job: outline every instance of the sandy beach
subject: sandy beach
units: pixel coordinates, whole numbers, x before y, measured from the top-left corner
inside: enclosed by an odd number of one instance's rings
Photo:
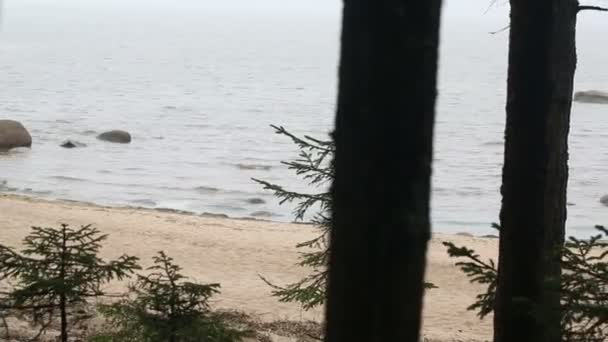
[[[102,252],[102,257],[113,258],[125,253],[141,257],[143,266],[150,265],[151,258],[157,251],[164,250],[182,266],[185,274],[200,282],[220,282],[223,292],[214,300],[214,307],[221,309],[239,310],[265,321],[282,320],[322,320],[322,309],[303,311],[296,304],[280,303],[270,295],[270,288],[260,279],[261,275],[279,284],[295,281],[307,274],[307,270],[297,266],[298,252],[294,247],[297,243],[313,237],[316,233],[313,226],[210,216],[199,216],[165,211],[130,208],[111,208],[82,203],[59,201],[49,201],[11,195],[0,195],[0,243],[17,247],[31,226],[58,226],[61,222],[73,225],[93,224],[109,237]],[[481,256],[496,258],[497,239],[457,235],[434,234],[429,251],[427,280],[433,282],[439,288],[428,291],[425,301],[423,332],[428,341],[486,341],[491,339],[491,317],[481,321],[466,308],[483,288],[470,284],[467,279],[454,265],[455,261],[447,256],[442,241],[449,241],[475,249]],[[111,292],[124,290],[125,283],[112,284]]]

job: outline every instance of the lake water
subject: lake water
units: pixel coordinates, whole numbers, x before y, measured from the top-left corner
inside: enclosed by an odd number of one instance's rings
[[[273,134],[270,124],[283,125],[294,132],[325,138],[332,127],[336,94],[340,9],[338,1],[284,2],[265,0],[256,3],[234,0],[218,5],[211,1],[129,1],[5,0],[0,38],[0,118],[18,119],[28,127],[35,141],[32,149],[0,154],[0,185],[2,191],[120,206],[124,205],[219,213],[245,218],[264,211],[275,220],[291,220],[291,206],[279,206],[272,195],[250,180],[253,176],[301,190],[306,188],[280,161],[295,158],[297,151],[289,140]],[[488,1],[474,0],[463,8],[454,1],[447,1],[443,24],[432,205],[434,230],[445,232],[470,231],[476,233],[491,233],[490,223],[498,220],[500,175],[502,164],[508,32],[489,34],[508,25],[508,9],[501,5],[484,14]],[[608,209],[598,202],[608,190],[608,106],[575,103],[572,115],[568,225],[571,234],[586,235],[595,224],[608,224]],[[591,89],[608,90],[608,25],[593,13],[583,15],[579,27],[579,64],[575,89]],[[131,131],[134,141],[129,145],[115,145],[95,140],[96,133],[115,128]],[[58,146],[68,138],[88,144],[86,148],[64,149]]]

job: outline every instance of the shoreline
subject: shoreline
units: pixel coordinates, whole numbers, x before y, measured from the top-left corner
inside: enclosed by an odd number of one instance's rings
[[[133,210],[148,211],[171,214],[200,217],[217,218],[236,220],[244,220],[269,222],[304,225],[312,225],[311,223],[305,222],[281,221],[277,221],[267,218],[263,218],[242,216],[238,217],[229,215],[224,213],[217,213],[207,212],[199,213],[192,211],[163,207],[154,208],[148,207],[128,205],[107,205],[93,202],[47,197],[15,193],[5,192],[0,192],[0,199],[4,198],[21,200],[34,202],[38,202],[64,204],[70,204],[78,206],[98,207],[105,209],[119,210],[123,209],[128,210]]]
[[[125,253],[140,257],[143,268],[151,265],[151,257],[159,250],[165,250],[183,269],[184,274],[199,282],[217,282],[222,285],[221,294],[213,299],[213,306],[218,309],[239,310],[265,321],[282,320],[311,320],[319,322],[323,317],[323,310],[319,308],[305,312],[295,303],[281,303],[271,295],[271,289],[260,279],[260,275],[280,285],[292,283],[307,275],[309,270],[296,266],[300,253],[295,247],[297,243],[313,238],[317,233],[312,225],[288,223],[246,218],[228,218],[216,215],[200,215],[181,212],[143,208],[109,207],[80,202],[42,199],[10,194],[0,194],[0,244],[18,247],[31,226],[56,226],[61,223],[76,225],[92,224],[109,237],[101,252],[101,258],[115,258]],[[448,257],[442,242],[449,241],[475,249],[483,258],[496,256],[498,240],[459,234],[434,233],[429,245],[427,260],[427,280],[439,287],[426,292],[423,333],[430,341],[485,341],[491,338],[491,316],[480,322],[475,313],[465,310],[484,288],[469,283],[468,279],[453,264],[457,261]],[[122,292],[127,285],[123,282],[109,285],[107,291]]]
[[[112,210],[132,210],[189,216],[205,218],[212,218],[232,220],[237,220],[263,222],[292,225],[315,226],[312,222],[288,221],[280,221],[269,218],[242,216],[233,216],[223,213],[219,213],[207,212],[199,213],[192,211],[163,207],[153,208],[140,206],[126,205],[108,205],[85,201],[55,198],[51,198],[40,196],[35,196],[24,194],[4,192],[0,192],[0,200],[4,198],[34,202],[64,204],[68,204],[78,206],[95,207]],[[494,234],[485,234],[477,235],[464,231],[454,233],[438,232],[432,232],[432,235],[459,236],[488,239],[498,239],[498,236]]]

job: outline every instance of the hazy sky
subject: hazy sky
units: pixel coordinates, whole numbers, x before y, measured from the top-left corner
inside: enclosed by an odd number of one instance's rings
[[[194,8],[213,10],[220,10],[224,12],[237,12],[254,14],[265,13],[297,12],[303,16],[313,13],[320,13],[334,16],[339,19],[342,4],[342,0],[5,0],[5,14],[13,8],[42,8],[46,7],[82,9],[87,8],[136,8],[143,11],[158,9],[166,9],[170,8],[176,10]],[[443,15],[445,20],[465,18],[483,22],[495,21],[499,27],[508,20],[508,0],[499,0],[488,10],[493,0],[444,0],[444,10]]]
[[[238,13],[248,15],[271,14],[285,12],[297,13],[304,17],[311,14],[322,14],[335,17],[338,21],[343,0],[0,0],[0,3],[4,1],[4,15],[8,14],[12,8],[35,8],[54,7],[71,9],[100,8],[104,7],[116,10],[122,8],[140,11],[146,11],[158,9],[165,10],[169,9],[178,10],[195,8],[205,10],[218,10],[227,14]],[[508,0],[444,0],[443,22],[447,23],[461,22],[465,20],[469,23],[484,23],[483,30],[498,30],[508,25],[508,17],[509,9]],[[584,30],[591,27],[595,30],[599,28],[608,32],[608,13],[598,13],[586,12],[579,16],[579,28]],[[608,0],[580,0],[581,4],[590,5],[602,5],[608,7]]]
[[[31,4],[60,6],[68,4],[79,6],[151,6],[156,7],[160,6],[183,7],[224,8],[230,9],[247,8],[255,8],[269,10],[322,10],[339,11],[342,4],[342,0],[4,0],[10,7],[17,4],[24,5],[31,5]],[[459,15],[464,14],[473,15],[477,15],[484,12],[489,6],[492,0],[444,0],[446,14],[451,15]],[[494,8],[491,12],[503,9],[506,7],[507,0],[498,0]]]
[[[110,6],[114,5],[125,6],[162,6],[185,7],[230,8],[248,8],[281,9],[337,9],[341,6],[342,0],[4,0],[8,5],[18,4],[51,4],[56,5],[65,4],[69,4],[81,6]],[[463,14],[474,15],[485,12],[490,7],[489,13],[494,12],[504,12],[508,10],[508,0],[444,0],[445,14],[450,15],[461,15]],[[590,5],[603,5],[608,6],[608,0],[580,0],[581,4]]]

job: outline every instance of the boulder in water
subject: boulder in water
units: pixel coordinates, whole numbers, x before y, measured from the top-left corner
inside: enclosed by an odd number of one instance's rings
[[[130,143],[131,141],[131,136],[128,132],[120,130],[112,130],[100,134],[96,137],[100,140],[116,143]]]
[[[263,199],[259,198],[250,198],[246,200],[247,203],[255,205],[264,204],[266,203]]]
[[[608,206],[608,195],[605,195],[600,198],[600,203],[601,203],[606,206]]]
[[[86,144],[71,140],[66,140],[68,141],[63,142],[60,146],[64,148],[71,148],[86,147]]]
[[[252,213],[251,212],[250,216],[257,217],[262,217],[269,218],[275,215],[267,211],[257,211]]]
[[[22,147],[31,147],[32,143],[32,139],[30,134],[24,126],[19,122],[11,120],[0,120],[0,150],[9,150],[13,148]]]
[[[575,93],[573,100],[579,102],[587,103],[608,104],[608,92],[594,91],[581,91]]]

